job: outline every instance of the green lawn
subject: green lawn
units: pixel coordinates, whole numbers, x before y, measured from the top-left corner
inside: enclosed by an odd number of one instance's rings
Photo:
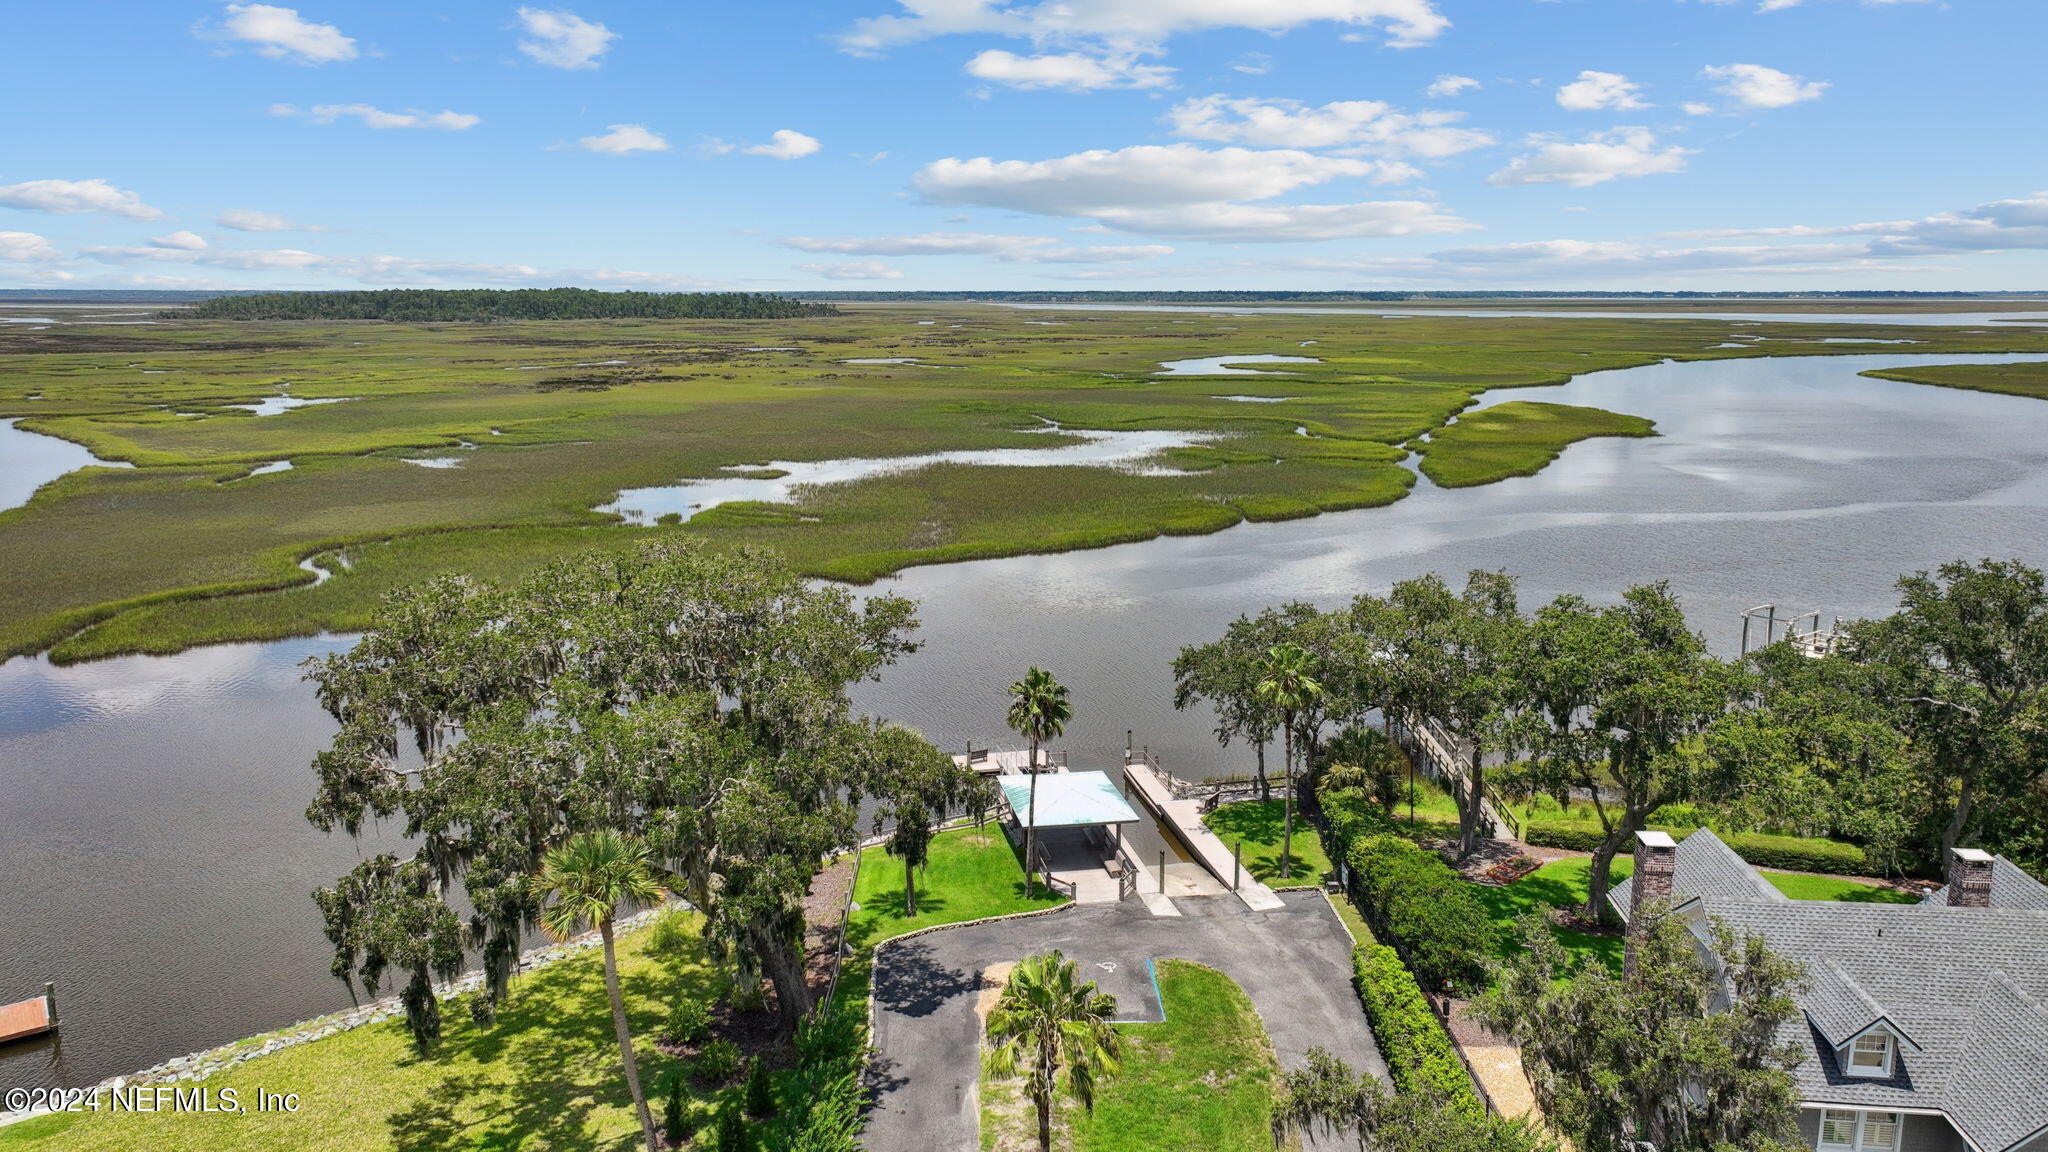
[[[494,1029],[478,1029],[461,1001],[443,1004],[445,1035],[439,1050],[425,1060],[414,1056],[401,1020],[356,1029],[255,1060],[203,1082],[208,1089],[235,1088],[246,1102],[263,1091],[300,1093],[303,1103],[296,1114],[201,1115],[69,1114],[0,1128],[0,1149],[47,1152],[261,1152],[286,1148],[308,1152],[437,1152],[444,1149],[596,1150],[633,1148],[639,1135],[618,1069],[599,957],[594,950],[520,978]],[[940,834],[924,877],[918,918],[903,917],[901,865],[874,848],[863,862],[852,937],[861,954],[849,963],[842,996],[866,995],[866,955],[879,941],[911,929],[1058,904],[1060,898],[1025,899],[1021,869],[1002,832],[992,826]],[[681,951],[654,955],[651,930],[634,931],[620,937],[621,974],[645,1083],[654,1097],[674,1062],[650,1046],[676,996],[715,999],[725,985],[698,945],[693,916]],[[693,1089],[693,1106],[708,1114],[710,1092]]]
[[[1273,1145],[1269,1122],[1279,1069],[1265,1030],[1246,994],[1222,972],[1188,961],[1165,960],[1157,964],[1156,973],[1166,1018],[1163,1023],[1122,1025],[1126,1051],[1122,1073],[1101,1083],[1092,1115],[1065,1098],[1056,1117],[1056,1147],[1074,1152],[1271,1152]],[[1022,1098],[1015,1079],[994,1081],[984,1069],[982,1099],[982,1147],[990,1152],[1035,1149],[1034,1121],[1030,1103]]]
[[[1281,864],[1284,823],[1284,802],[1278,801],[1248,801],[1222,805],[1204,817],[1204,824],[1229,846],[1242,845],[1240,856],[1247,874],[1270,885],[1317,884],[1332,873],[1334,865],[1323,848],[1317,830],[1296,812],[1292,838],[1292,879],[1282,879]]]
[[[211,1090],[234,1088],[246,1104],[260,1091],[301,1095],[296,1113],[198,1114],[72,1113],[0,1127],[0,1148],[60,1152],[222,1152],[284,1149],[350,1152],[462,1149],[631,1149],[640,1134],[620,1075],[599,956],[594,950],[520,978],[494,1029],[478,1029],[462,1002],[443,1005],[444,1039],[432,1057],[416,1057],[401,1019],[363,1027],[254,1060],[203,1082]],[[645,1084],[659,1086],[673,1063],[650,1047],[672,997],[716,995],[719,979],[694,942],[683,955],[650,955],[650,930],[626,934],[621,941],[621,974]]]
[[[980,829],[964,828],[939,834],[932,843],[929,863],[918,881],[918,916],[905,916],[904,864],[878,847],[865,850],[855,893],[856,910],[849,928],[849,940],[858,948],[869,948],[890,937],[921,928],[1055,906],[1067,901],[1041,887],[1035,897],[1027,896],[1019,855],[995,821]]]
[[[1590,857],[1577,857],[1552,861],[1507,887],[1475,886],[1475,893],[1497,921],[1505,924],[1541,906],[1574,910],[1582,908],[1589,894]],[[1877,886],[1817,875],[1763,872],[1765,879],[1792,899],[1887,903],[1913,903],[1916,897]],[[1555,933],[1568,950],[1581,956],[1598,957],[1616,968],[1621,962],[1624,944],[1619,937],[1597,935],[1559,926]],[[1632,860],[1624,855],[1612,861],[1611,880],[1616,884],[1632,875]],[[1514,950],[1511,938],[1503,944],[1504,953]]]

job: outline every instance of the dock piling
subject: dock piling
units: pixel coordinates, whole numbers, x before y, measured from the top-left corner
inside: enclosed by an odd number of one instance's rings
[[[54,982],[45,982],[44,997],[48,1023],[53,1029],[59,1021],[54,992],[55,987]]]

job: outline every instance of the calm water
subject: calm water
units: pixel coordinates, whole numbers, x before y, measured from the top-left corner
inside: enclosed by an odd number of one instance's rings
[[[1501,391],[1488,400],[1538,399],[1606,406],[1656,419],[1662,437],[1581,442],[1539,476],[1455,492],[1424,485],[1394,506],[1086,552],[916,569],[876,587],[920,600],[924,648],[860,694],[862,707],[919,727],[944,747],[999,741],[1004,687],[1032,662],[1048,665],[1073,689],[1076,714],[1068,738],[1077,765],[1113,763],[1129,729],[1187,775],[1247,767],[1248,753],[1218,750],[1206,713],[1174,713],[1166,666],[1180,645],[1213,637],[1233,616],[1293,597],[1334,605],[1417,573],[1503,566],[1519,574],[1530,602],[1568,590],[1606,599],[1638,580],[1670,579],[1699,627],[1724,651],[1738,640],[1737,612],[1763,602],[1849,615],[1886,611],[1897,574],[1960,557],[2011,556],[2048,564],[2048,403],[1857,378],[1858,370],[1913,362],[1895,352],[1868,356],[1668,364],[1588,376],[1566,387]],[[345,642],[333,638],[223,647],[58,670],[37,659],[0,664],[0,995],[12,999],[59,980],[65,1041],[0,1053],[0,1088],[49,1082],[82,1083],[343,1005],[308,893],[385,844],[324,837],[304,823],[312,756],[332,729],[297,677],[299,660]],[[1941,364],[2042,358],[1939,356]]]
[[[127,463],[100,460],[84,447],[59,438],[18,429],[15,420],[0,421],[0,511],[24,505],[38,488],[62,475],[86,466],[133,467]]]

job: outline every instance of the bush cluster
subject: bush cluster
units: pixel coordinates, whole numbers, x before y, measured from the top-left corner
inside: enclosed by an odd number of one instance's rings
[[[1450,1040],[1411,973],[1392,949],[1380,944],[1363,944],[1353,950],[1355,983],[1376,1040],[1396,1088],[1403,1094],[1432,1094],[1448,1107],[1478,1115],[1485,1111]]]
[[[1802,872],[1861,875],[1870,867],[1865,851],[1857,845],[1827,839],[1747,832],[1717,833],[1744,860],[1755,866]],[[1596,849],[1604,835],[1600,825],[1581,821],[1537,818],[1523,824],[1523,840],[1532,845],[1590,852]],[[1681,839],[1697,829],[1689,825],[1653,823],[1649,826]]]
[[[1350,856],[1352,893],[1377,933],[1399,945],[1421,980],[1470,987],[1483,982],[1485,963],[1498,952],[1499,929],[1472,891],[1472,885],[1433,852],[1419,847],[1402,836],[1383,834],[1362,838],[1352,846]]]

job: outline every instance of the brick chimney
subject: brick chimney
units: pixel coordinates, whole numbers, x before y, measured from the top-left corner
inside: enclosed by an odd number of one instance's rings
[[[1951,907],[1990,908],[1994,857],[1979,848],[1955,848],[1952,853],[1949,870],[1948,903]]]
[[[1633,878],[1630,906],[1631,921],[1649,904],[1661,901],[1669,901],[1672,896],[1677,844],[1669,834],[1661,831],[1643,831],[1636,834]]]
[[[1629,915],[1630,923],[1625,950],[1625,972],[1634,972],[1636,944],[1643,929],[1642,913],[1651,905],[1670,902],[1673,891],[1677,844],[1669,834],[1661,831],[1640,831],[1636,835]]]

